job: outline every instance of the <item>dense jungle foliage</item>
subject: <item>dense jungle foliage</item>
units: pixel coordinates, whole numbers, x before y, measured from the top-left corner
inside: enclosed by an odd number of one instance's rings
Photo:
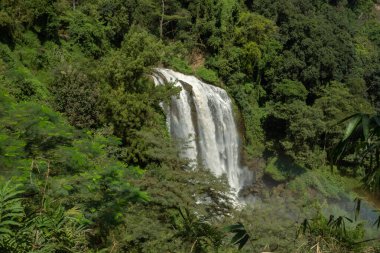
[[[330,204],[351,201],[359,195],[353,191],[363,186],[378,198],[380,190],[379,143],[380,129],[380,2],[372,0],[6,0],[0,0],[0,252],[235,252],[239,250],[249,252],[380,252],[379,231],[373,231],[359,218],[360,198],[356,201],[355,216]],[[216,178],[203,168],[192,171],[184,169],[188,161],[180,158],[177,142],[169,137],[160,103],[178,94],[179,90],[171,85],[155,86],[150,77],[154,67],[168,67],[197,77],[227,90],[235,104],[236,116],[242,128],[244,161],[257,175],[254,190],[256,202],[253,206],[233,208],[225,178]]]

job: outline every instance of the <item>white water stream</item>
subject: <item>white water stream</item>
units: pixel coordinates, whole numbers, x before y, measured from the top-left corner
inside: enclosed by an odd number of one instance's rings
[[[191,160],[193,165],[199,163],[212,171],[217,177],[226,174],[229,184],[236,194],[243,187],[245,183],[250,181],[252,177],[250,172],[246,169],[240,166],[239,149],[239,137],[234,119],[231,100],[225,90],[205,83],[195,77],[182,74],[169,69],[157,68],[153,76],[156,85],[163,85],[166,83],[172,83],[182,89],[178,97],[172,97],[170,105],[165,106],[168,127],[172,136],[183,141],[182,156]]]

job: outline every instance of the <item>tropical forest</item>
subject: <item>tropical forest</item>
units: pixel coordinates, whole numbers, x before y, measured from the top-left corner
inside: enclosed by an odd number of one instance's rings
[[[0,0],[0,253],[255,253],[380,253],[380,0]]]

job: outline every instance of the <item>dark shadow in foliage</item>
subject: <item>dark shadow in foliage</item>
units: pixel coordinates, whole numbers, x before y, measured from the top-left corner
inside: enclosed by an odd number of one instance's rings
[[[284,155],[277,155],[276,159],[272,157],[268,162],[264,172],[264,179],[263,177],[264,182],[270,186],[274,186],[278,183],[283,183],[293,179],[302,174],[306,172],[306,169],[294,163],[291,158]]]
[[[285,156],[279,156],[276,162],[275,163],[276,167],[283,173],[288,175],[289,178],[293,178],[302,174],[306,172],[306,169],[298,165],[293,163],[290,159]]]
[[[12,18],[5,12],[1,10],[0,11],[0,34],[1,34],[0,38],[0,42],[8,45],[13,49],[15,45],[14,36],[15,30],[14,32],[13,22]]]
[[[263,128],[267,130],[265,132],[266,134],[266,140],[280,140],[285,138],[286,136],[287,120],[278,118],[272,115],[271,115],[267,117],[266,117],[264,122],[263,123]]]

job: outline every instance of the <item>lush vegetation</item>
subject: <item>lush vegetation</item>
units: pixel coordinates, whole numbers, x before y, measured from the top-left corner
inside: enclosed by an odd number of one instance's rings
[[[362,221],[341,210],[328,219],[337,207],[329,204],[342,201],[351,202],[357,195],[353,191],[363,183],[378,197],[380,186],[379,148],[380,70],[380,3],[373,0],[39,0],[0,0],[0,252],[236,252],[240,246],[242,251],[311,252],[379,252],[379,243],[370,239],[376,237]],[[242,131],[245,163],[256,172],[255,205],[238,210],[232,208],[225,179],[215,177],[201,168],[191,172],[185,169],[187,161],[178,157],[177,143],[169,137],[161,104],[180,91],[171,85],[155,87],[149,75],[156,66],[170,67],[226,89],[234,101]]]

